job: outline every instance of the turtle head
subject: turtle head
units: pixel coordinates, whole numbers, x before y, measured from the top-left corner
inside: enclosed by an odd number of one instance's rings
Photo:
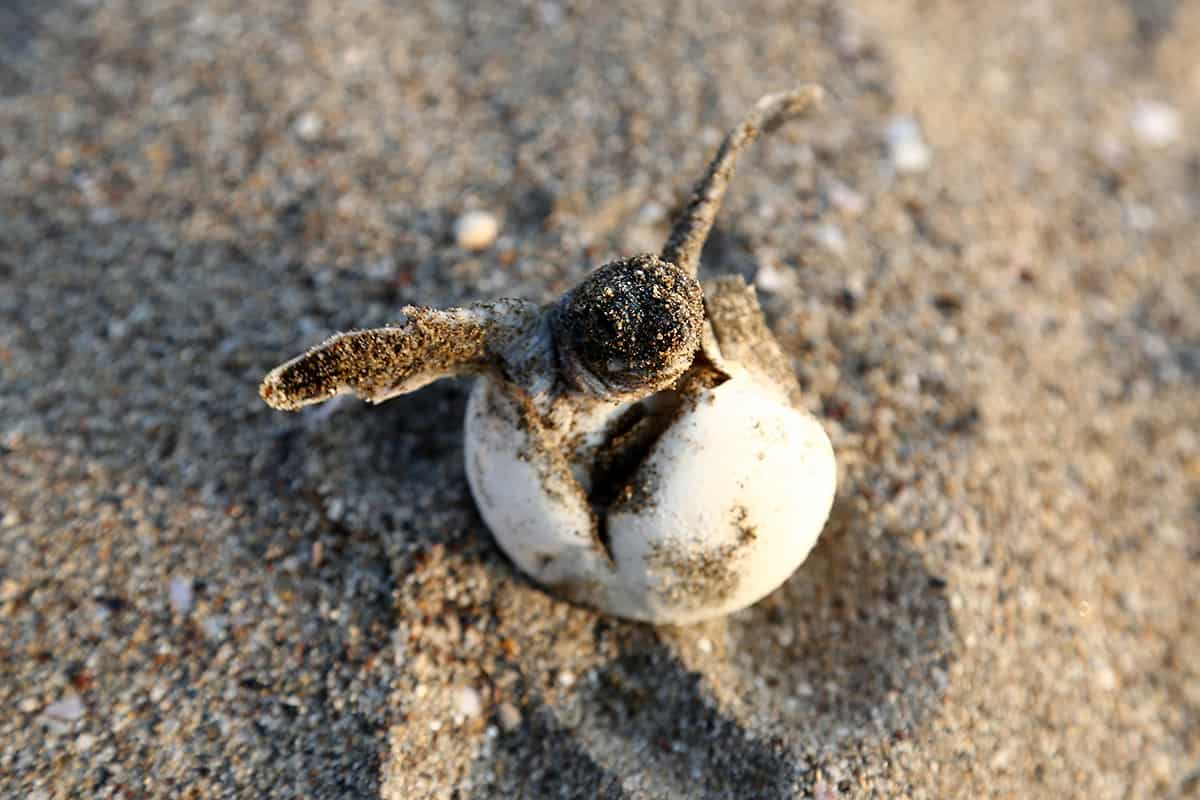
[[[573,388],[598,396],[619,397],[642,396],[661,390],[678,380],[691,365],[699,347],[704,321],[702,290],[695,278],[668,262],[648,253],[608,263],[593,272],[580,284],[564,296],[552,313],[552,331],[561,372]]]

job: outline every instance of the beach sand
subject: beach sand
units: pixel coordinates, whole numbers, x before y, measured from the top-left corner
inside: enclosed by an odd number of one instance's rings
[[[1200,5],[1170,2],[878,0],[659,4],[156,1],[0,3],[0,708],[0,795],[7,797],[633,798],[974,797],[1184,798],[1200,793],[1200,71]],[[404,303],[447,305],[508,295],[548,301],[607,259],[657,248],[724,131],[761,95],[813,80],[831,94],[821,115],[785,126],[747,154],[705,254],[701,277],[734,272],[757,284],[763,305],[839,455],[839,491],[833,516],[809,562],[764,602],[721,621],[665,630],[613,620],[554,599],[514,572],[473,508],[461,460],[466,382],[441,383],[376,408],[349,399],[291,416],[269,410],[256,395],[264,371],[335,331],[387,323]],[[476,209],[497,217],[500,238],[478,251],[455,244],[455,220]]]

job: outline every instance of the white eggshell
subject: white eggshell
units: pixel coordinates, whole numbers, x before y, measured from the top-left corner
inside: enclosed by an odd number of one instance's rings
[[[637,475],[647,500],[628,510],[615,509],[608,518],[609,542],[625,592],[640,602],[635,617],[656,622],[684,623],[721,615],[751,605],[781,585],[807,557],[827,520],[836,490],[836,464],[830,440],[813,415],[796,410],[745,373],[698,395],[693,409],[680,416],[658,441]]]
[[[594,521],[583,490],[571,474],[555,468],[552,454],[541,451],[525,428],[517,423],[521,411],[508,387],[483,379],[477,381],[469,399],[464,426],[464,454],[469,482],[482,517],[505,552],[522,570],[544,584],[555,585],[583,576],[590,577],[612,572],[607,557],[595,538]]]
[[[660,623],[687,623],[725,614],[752,604],[779,586],[808,556],[828,516],[835,492],[836,466],[830,441],[813,415],[798,411],[751,375],[740,371],[724,383],[696,395],[657,441],[635,475],[633,497],[609,510],[604,532],[598,530],[584,490],[567,469],[550,468],[548,454],[539,452],[524,428],[515,424],[517,404],[507,392],[484,379],[477,383],[468,406],[465,430],[467,473],[482,515],[501,547],[525,573],[577,600],[618,616]],[[615,403],[579,420],[572,434],[593,433],[626,407]],[[599,543],[601,533],[607,536],[608,552]]]

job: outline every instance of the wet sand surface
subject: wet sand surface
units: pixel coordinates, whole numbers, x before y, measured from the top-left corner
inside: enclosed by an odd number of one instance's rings
[[[1191,797],[1200,791],[1200,70],[1200,5],[1179,2],[785,2],[634,4],[187,1],[95,2],[0,3],[0,708],[0,795],[7,797],[766,798],[915,797]],[[702,278],[733,271],[752,281],[801,381],[807,405],[826,422],[842,469],[834,515],[810,561],[763,603],[723,620],[674,630],[622,623],[551,598],[515,572],[486,533],[466,487],[460,431],[468,383],[441,383],[376,408],[352,400],[288,415],[268,410],[256,393],[266,370],[337,330],[386,324],[404,303],[447,305],[507,295],[547,301],[608,259],[657,248],[724,131],[759,95],[812,80],[831,93],[823,113],[781,129],[746,156],[703,259]],[[499,218],[499,239],[477,252],[455,243],[455,220],[475,209]]]

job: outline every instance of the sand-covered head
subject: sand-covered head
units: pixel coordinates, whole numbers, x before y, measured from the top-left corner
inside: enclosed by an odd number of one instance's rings
[[[691,365],[699,345],[704,316],[702,293],[697,280],[653,255],[645,254],[609,263],[594,272],[565,297],[554,319],[554,334],[561,368],[575,387],[598,394],[649,393],[672,383]]]

